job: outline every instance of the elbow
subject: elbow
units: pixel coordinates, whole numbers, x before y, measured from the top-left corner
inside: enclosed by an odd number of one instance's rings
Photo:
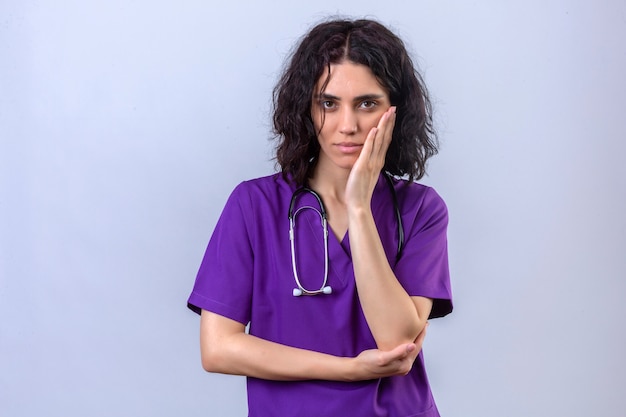
[[[217,372],[215,363],[216,363],[213,358],[203,354],[202,356],[201,354],[201,360],[202,368],[207,372]]]
[[[415,342],[425,331],[428,325],[428,319],[432,310],[433,300],[428,298],[420,297],[412,297],[414,302],[417,314],[412,318],[410,326],[411,328],[411,336]]]
[[[201,318],[200,339],[200,344],[201,364],[203,369],[208,372],[215,373],[233,373],[233,363],[239,353],[241,342],[240,335],[244,335],[245,331],[245,326],[240,323],[207,311],[203,309]]]
[[[374,328],[370,327],[375,340],[377,349],[385,351],[391,350],[401,345],[412,344],[416,342],[426,327],[427,323],[427,313],[420,314],[416,311],[408,313],[401,313],[402,318],[391,322],[382,327],[380,322],[376,323],[380,326]]]
[[[414,343],[420,335],[423,331],[424,332],[427,325],[427,320],[428,319],[419,317],[416,320],[411,327],[410,336],[409,334],[410,343]]]
[[[226,363],[224,362],[223,356],[218,349],[206,347],[203,347],[201,351],[201,363],[202,367],[206,372],[215,373],[222,373],[224,372],[222,364]]]
[[[405,329],[405,333],[401,336],[399,344],[406,343],[415,343],[419,336],[424,332],[427,325],[427,319],[417,318]]]
[[[415,337],[417,338],[425,329],[428,323],[427,318],[425,317],[419,317],[417,321],[414,331]]]
[[[396,329],[396,332],[388,334],[384,337],[376,338],[376,344],[378,349],[388,351],[393,349],[400,345],[407,344],[411,344],[416,342],[420,335],[424,330],[426,326],[426,320],[417,319],[407,323],[406,322],[404,327]]]

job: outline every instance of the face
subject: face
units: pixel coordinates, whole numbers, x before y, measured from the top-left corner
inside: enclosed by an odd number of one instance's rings
[[[337,169],[350,170],[359,156],[364,142],[371,129],[377,125],[381,117],[391,107],[389,95],[379,83],[370,69],[366,66],[346,61],[330,66],[330,80],[322,93],[321,89],[328,76],[328,72],[324,73],[318,81],[314,91],[312,106],[312,116],[318,136],[320,151],[317,169]]]

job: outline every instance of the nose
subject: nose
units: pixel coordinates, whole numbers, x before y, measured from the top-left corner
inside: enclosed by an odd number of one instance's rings
[[[353,109],[348,108],[342,110],[340,122],[340,133],[348,135],[351,135],[356,133],[358,129],[357,117]]]

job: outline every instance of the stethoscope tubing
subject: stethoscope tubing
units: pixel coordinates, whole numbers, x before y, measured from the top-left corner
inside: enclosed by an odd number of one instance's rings
[[[293,194],[290,202],[288,214],[289,222],[289,233],[291,257],[292,266],[294,277],[297,287],[293,289],[293,296],[309,295],[328,294],[332,293],[332,288],[327,285],[329,268],[328,227],[327,214],[322,200],[319,194],[308,186],[304,186],[295,190]],[[324,247],[324,276],[322,284],[319,289],[314,290],[310,290],[304,287],[300,281],[297,269],[295,238],[295,222],[298,214],[304,209],[310,209],[314,211],[319,215],[323,231]],[[399,260],[402,254],[404,243],[404,230],[396,191],[390,174],[384,172],[384,176],[392,194],[392,201],[397,223],[398,242],[396,258],[396,262]],[[298,196],[305,193],[313,195],[317,201],[319,206],[319,210],[312,206],[303,206],[294,211],[294,209]]]
[[[298,288],[294,288],[293,293],[294,296],[307,295],[314,295],[322,293],[328,294],[332,291],[331,287],[327,286],[329,264],[328,245],[328,227],[326,213],[323,206],[319,206],[323,209],[318,210],[311,206],[303,206],[296,210],[293,214],[289,216],[290,228],[289,232],[291,253],[291,258],[294,277]],[[317,290],[309,290],[304,287],[300,281],[297,270],[295,254],[296,254],[295,241],[295,223],[298,213],[306,209],[310,209],[314,211],[319,215],[323,230],[324,252],[324,277],[321,287]],[[322,200],[317,196],[320,202]]]

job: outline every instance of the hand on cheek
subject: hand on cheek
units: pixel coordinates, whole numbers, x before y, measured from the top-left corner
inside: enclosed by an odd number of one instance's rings
[[[380,173],[384,166],[386,154],[392,139],[392,135],[395,123],[396,116],[395,112],[396,108],[392,106],[383,114],[379,121],[377,126],[371,129],[365,141],[361,152],[350,173],[346,190],[346,201],[349,205],[364,205],[370,203],[372,194]]]

